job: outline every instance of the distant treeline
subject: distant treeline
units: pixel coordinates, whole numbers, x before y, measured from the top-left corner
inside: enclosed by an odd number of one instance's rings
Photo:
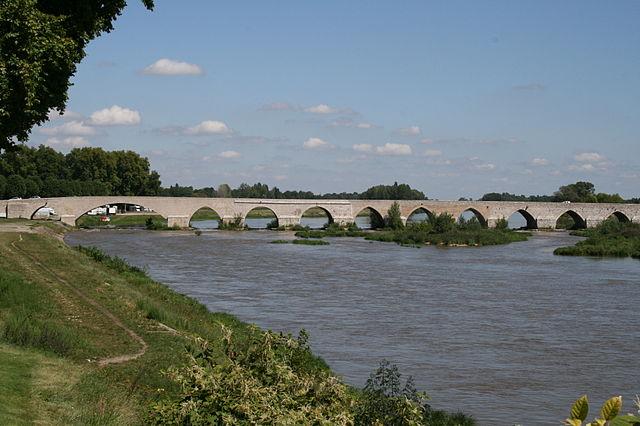
[[[176,185],[161,190],[161,194],[167,196],[195,197],[250,198],[289,199],[395,199],[399,200],[418,199],[427,199],[424,193],[405,184],[398,184],[397,182],[392,185],[380,185],[374,186],[361,193],[351,192],[317,194],[310,191],[283,191],[276,187],[270,188],[267,184],[258,183],[251,185],[244,183],[237,188],[233,189],[226,184],[222,184],[216,189],[209,187],[195,189],[191,186],[187,187]]]
[[[162,188],[159,174],[151,169],[148,159],[132,151],[108,151],[94,147],[76,148],[66,155],[44,145],[36,148],[19,145],[14,149],[0,152],[0,199],[19,197],[23,198],[36,196],[45,197],[106,195],[122,195],[191,197],[254,198],[287,199],[387,199],[404,200],[411,199],[424,200],[428,199],[423,192],[412,188],[408,184],[376,185],[362,192],[348,192],[319,194],[309,191],[283,190],[260,183],[251,185],[244,183],[233,189],[228,184],[199,188],[176,185]],[[621,203],[626,201],[618,194],[596,193],[594,185],[589,182],[579,182],[561,187],[552,195],[535,195],[529,196],[506,193],[487,193],[479,200],[486,201],[501,201],[596,202]],[[625,202],[640,203],[639,197]]]
[[[102,195],[157,195],[161,188],[159,173],[150,170],[149,160],[132,151],[106,151],[100,148],[78,148],[65,155],[51,148],[43,146],[36,148],[19,145],[14,149],[0,153],[0,198],[25,197],[39,196],[44,197]]]
[[[562,202],[566,201],[573,202],[604,203],[622,203],[626,202],[633,203],[640,203],[640,198],[634,198],[626,201],[618,194],[596,193],[594,183],[580,181],[573,184],[562,186],[552,195],[531,195],[529,196],[506,193],[507,192],[499,193],[494,192],[485,194],[480,200],[483,201],[521,201],[544,202]]]
[[[161,187],[160,176],[156,171],[151,171],[148,159],[132,151],[106,151],[101,148],[86,147],[74,149],[66,155],[43,145],[36,148],[20,145],[12,150],[0,152],[0,199],[17,197],[24,198],[37,196],[44,197],[118,195],[154,195],[184,197],[214,197],[296,199],[328,198],[339,199],[427,199],[423,192],[416,190],[405,184],[381,185],[372,187],[363,192],[318,194],[308,191],[283,191],[276,187],[270,188],[267,184],[258,183],[251,185],[244,183],[233,189],[226,183],[215,187],[196,188],[176,184],[167,188]]]

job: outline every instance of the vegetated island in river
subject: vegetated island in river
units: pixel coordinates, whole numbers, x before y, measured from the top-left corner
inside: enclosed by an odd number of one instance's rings
[[[394,365],[383,361],[362,389],[351,387],[334,375],[324,361],[311,353],[305,331],[297,337],[261,330],[225,313],[211,313],[204,305],[149,278],[145,271],[93,248],[72,249],[61,241],[66,228],[58,223],[5,219],[0,221],[0,333],[0,424],[24,423],[126,425],[145,424],[305,424],[368,425],[373,424],[474,425],[473,419],[460,413],[453,414],[434,409],[428,405],[424,394],[416,391],[410,380],[405,381]]]
[[[412,246],[434,245],[447,246],[480,246],[506,244],[514,242],[526,241],[531,234],[508,229],[508,222],[504,219],[498,221],[495,228],[484,228],[480,222],[475,218],[468,220],[461,219],[458,223],[451,215],[445,214],[430,216],[426,221],[403,225],[398,221],[394,228],[390,227],[377,231],[362,231],[352,224],[344,229],[332,223],[323,230],[303,230],[296,232],[296,236],[302,238],[347,237],[364,237],[367,241],[394,242],[401,245]]]
[[[578,256],[611,257],[632,257],[640,259],[640,224],[627,222],[621,222],[614,218],[610,218],[594,228],[572,231],[571,234],[586,237],[586,239],[577,243],[573,246],[563,247],[557,248],[553,253],[557,255]]]

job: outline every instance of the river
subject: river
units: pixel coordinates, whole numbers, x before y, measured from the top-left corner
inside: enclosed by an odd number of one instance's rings
[[[475,248],[410,248],[352,238],[330,239],[330,246],[313,246],[269,244],[272,239],[293,238],[293,234],[268,231],[235,232],[211,231],[196,237],[193,232],[153,232],[138,230],[73,231],[65,239],[70,245],[93,245],[148,270],[151,276],[179,292],[195,297],[213,311],[227,312],[267,329],[295,332],[302,328],[310,331],[313,350],[350,384],[362,385],[383,357],[397,364],[403,374],[413,376],[419,389],[429,393],[433,407],[460,410],[476,417],[481,425],[557,425],[567,416],[572,401],[587,392],[592,403],[591,416],[596,414],[603,399],[622,394],[627,412],[632,410],[634,393],[640,393],[640,370],[637,359],[640,348],[640,260],[561,257],[552,254],[554,248],[575,243],[578,239],[565,233],[536,233],[529,241],[502,246]]]

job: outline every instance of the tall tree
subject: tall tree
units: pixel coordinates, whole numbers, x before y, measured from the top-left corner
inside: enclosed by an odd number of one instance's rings
[[[32,127],[47,121],[50,110],[64,111],[66,104],[71,77],[75,74],[77,65],[84,57],[87,44],[102,33],[113,30],[113,22],[126,5],[126,0],[1,0],[0,5],[0,149],[12,148],[17,141],[23,142],[27,140]],[[153,0],[141,0],[148,9],[153,9]]]

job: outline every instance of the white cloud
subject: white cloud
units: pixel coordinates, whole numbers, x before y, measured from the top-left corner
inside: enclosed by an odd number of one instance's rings
[[[143,71],[144,74],[153,75],[200,75],[204,73],[204,71],[199,65],[163,58],[146,67]]]
[[[421,130],[419,126],[410,126],[410,127],[398,129],[398,133],[402,135],[409,136],[417,136],[421,134]]]
[[[330,114],[338,112],[339,111],[325,104],[320,104],[306,108],[305,109],[304,111],[311,113],[318,114]]]
[[[406,144],[387,143],[382,146],[376,147],[376,151],[379,155],[400,156],[412,155],[412,147]]]
[[[475,168],[476,169],[482,171],[490,171],[495,170],[496,167],[495,164],[489,163],[484,163],[482,164],[478,164],[474,166]]]
[[[434,143],[434,140],[429,138],[423,138],[421,141],[421,143],[425,144],[430,145]]]
[[[593,164],[589,163],[583,163],[585,164],[573,165],[569,166],[569,170],[572,171],[584,171],[589,172],[594,171],[597,169],[596,168]]]
[[[217,155],[219,156],[219,157],[227,159],[233,159],[241,157],[241,155],[239,152],[231,150],[227,150],[229,151],[224,151]]]
[[[262,106],[259,110],[262,111],[293,111],[297,109],[297,108],[290,104],[286,102],[272,102],[274,103],[267,104]]]
[[[362,122],[357,124],[356,123],[356,127],[362,129],[369,129],[374,127],[374,125],[370,123]]]
[[[89,144],[87,139],[83,137],[79,136],[70,136],[72,137],[60,138],[55,137],[49,138],[45,141],[46,145],[63,149],[71,149],[86,146]]]
[[[426,151],[425,149],[424,155],[428,157],[435,157],[440,156],[442,155],[442,151],[433,149],[427,149]]]
[[[545,158],[533,158],[530,162],[531,165],[536,166],[545,166],[549,165],[550,161]]]
[[[55,127],[45,128],[40,129],[41,133],[52,136],[90,136],[96,134],[96,130],[92,127],[86,125],[82,122],[78,121],[70,121]]]
[[[195,126],[185,129],[184,133],[188,135],[205,135],[222,134],[226,134],[231,133],[231,130],[224,122],[212,120],[206,120]]]
[[[369,144],[354,144],[352,147],[354,151],[367,153],[368,152],[372,152],[374,148],[373,145]]]
[[[278,175],[274,176],[274,178],[276,181],[282,181],[287,179],[289,177],[286,175]]]
[[[606,158],[600,154],[595,152],[582,152],[584,153],[575,154],[574,159],[579,162],[589,163],[598,162],[604,161]]]
[[[141,116],[138,111],[118,106],[119,105],[114,105],[109,108],[102,109],[91,114],[89,123],[94,125],[101,126],[128,125],[136,125],[141,123]]]
[[[310,138],[306,140],[303,144],[303,148],[311,150],[318,149],[322,149],[330,146],[331,145],[327,142],[319,138]]]

